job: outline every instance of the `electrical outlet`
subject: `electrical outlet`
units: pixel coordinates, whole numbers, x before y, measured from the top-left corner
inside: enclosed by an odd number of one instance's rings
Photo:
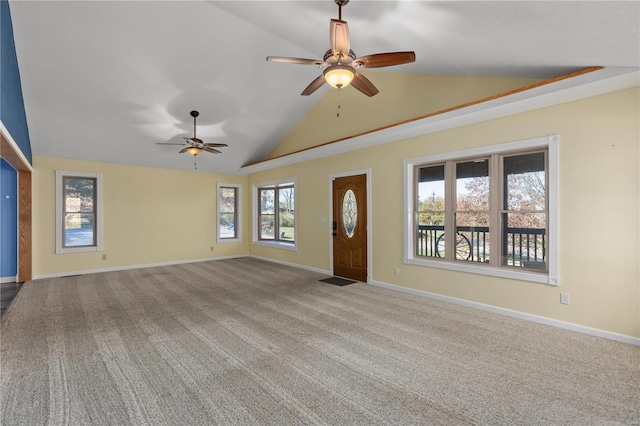
[[[561,293],[560,296],[560,303],[562,304],[569,305],[570,303],[570,297],[568,293]]]
[[[400,271],[398,267],[394,267],[393,273],[397,276],[400,275]]]
[[[107,260],[107,255],[105,254],[102,255],[102,260]]]

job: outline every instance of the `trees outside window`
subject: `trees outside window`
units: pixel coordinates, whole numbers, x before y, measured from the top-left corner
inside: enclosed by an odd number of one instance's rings
[[[258,208],[257,221],[257,240],[266,242],[270,241],[284,243],[295,243],[296,224],[295,203],[295,185],[290,182],[285,183],[260,186],[256,186]]]
[[[64,223],[63,248],[71,247],[96,246],[95,218],[96,178],[71,177],[65,176],[63,179],[63,207]]]
[[[448,260],[528,268],[535,270],[545,270],[546,210],[546,155],[544,151],[512,155],[495,154],[489,157],[447,161],[444,165],[418,165],[415,172],[418,177],[416,205],[420,206],[417,232],[420,236],[416,250],[416,255]],[[453,194],[452,199],[447,199],[446,193]],[[499,238],[493,236],[497,229]]]
[[[405,176],[411,189],[406,210],[410,212],[405,255],[407,262],[435,266],[441,263],[445,268],[485,273],[481,268],[489,267],[485,272],[490,275],[509,276],[496,271],[501,269],[527,272],[526,278],[543,282],[544,278],[532,278],[532,274],[548,274],[551,285],[557,283],[556,271],[557,214],[552,214],[552,206],[557,204],[557,145],[555,136],[507,144],[475,149],[405,161]],[[456,266],[465,264],[471,267]]]
[[[218,188],[218,241],[228,240],[226,241],[240,239],[240,207],[239,202],[241,189],[239,185],[220,185],[219,183]]]

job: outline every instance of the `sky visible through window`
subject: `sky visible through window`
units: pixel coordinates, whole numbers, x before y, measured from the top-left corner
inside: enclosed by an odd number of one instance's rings
[[[423,202],[438,198],[443,199],[445,190],[444,181],[433,181],[431,182],[420,182],[418,188],[419,201]],[[468,193],[466,187],[467,183],[473,179],[471,178],[466,178],[464,179],[458,179],[458,186],[457,190],[459,195],[467,195]]]

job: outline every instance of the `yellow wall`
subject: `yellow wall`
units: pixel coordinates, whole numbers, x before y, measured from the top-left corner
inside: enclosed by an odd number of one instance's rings
[[[216,183],[233,183],[243,185],[243,205],[247,205],[249,193],[246,187],[247,177],[162,169],[42,157],[33,157],[33,276],[109,268],[248,254],[250,215],[243,218],[243,242],[216,243]],[[55,170],[98,173],[103,174],[103,251],[55,254]],[[101,260],[106,253],[107,259]]]
[[[465,76],[428,75],[416,74],[401,74],[381,72],[366,72],[366,76],[373,82],[380,91],[376,96],[369,98],[350,86],[340,91],[330,89],[270,154],[269,159],[278,156],[393,124],[481,99],[521,87],[527,86],[540,81],[535,79]],[[340,102],[340,118],[336,116]]]
[[[640,338],[640,212],[639,87],[626,90],[464,127],[254,174],[250,178],[250,184],[288,177],[297,177],[297,214],[299,250],[295,252],[254,245],[250,247],[251,254],[325,270],[329,270],[329,174],[370,168],[372,183],[372,280],[445,295]],[[559,151],[559,198],[559,287],[548,285],[403,264],[403,159],[538,137],[556,133],[560,135]],[[560,305],[560,292],[570,293],[571,305]],[[327,217],[327,224],[318,224],[318,217]],[[393,275],[393,267],[400,267],[400,276]]]
[[[640,338],[640,126],[639,87],[552,107],[254,174],[250,178],[38,157],[34,157],[33,190],[33,274],[40,275],[184,260],[250,254],[323,270],[330,270],[329,175],[363,169],[371,169],[372,260],[371,275],[374,281],[422,290]],[[403,159],[537,137],[556,133],[560,134],[559,185],[559,273],[560,287],[534,283],[403,264]],[[95,253],[55,254],[55,173],[56,169],[103,173],[104,251]],[[298,248],[296,252],[250,244],[251,184],[292,177],[297,179],[297,230]],[[218,182],[243,184],[243,243],[215,243],[215,189]],[[559,304],[559,292],[570,293],[571,305]],[[393,267],[400,267],[400,276],[393,275]]]

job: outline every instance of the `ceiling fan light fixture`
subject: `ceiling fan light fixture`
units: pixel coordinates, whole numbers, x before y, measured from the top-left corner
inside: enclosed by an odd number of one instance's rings
[[[323,73],[325,79],[328,84],[335,88],[340,88],[348,86],[354,78],[355,73],[352,67],[343,65],[332,65],[325,69]]]
[[[187,152],[195,156],[196,156],[202,152],[202,149],[197,147],[191,147],[187,149]]]

